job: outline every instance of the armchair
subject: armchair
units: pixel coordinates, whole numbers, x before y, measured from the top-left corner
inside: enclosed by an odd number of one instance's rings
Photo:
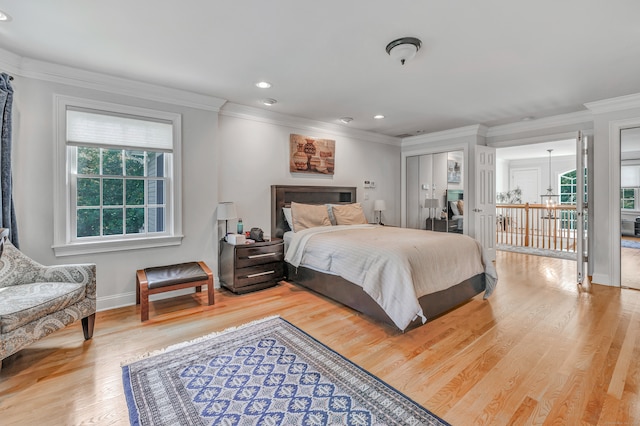
[[[34,261],[21,252],[7,239],[8,231],[0,227],[0,368],[4,359],[28,345],[77,320],[81,319],[85,339],[90,339],[93,335],[96,307],[96,273],[95,264],[85,264],[45,266]]]

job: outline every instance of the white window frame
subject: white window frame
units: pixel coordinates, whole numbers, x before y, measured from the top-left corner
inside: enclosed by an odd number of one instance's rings
[[[54,151],[54,243],[53,248],[56,256],[64,256],[168,246],[181,244],[182,236],[181,156],[181,114],[168,112],[54,94],[54,121],[56,145]],[[166,202],[166,232],[157,235],[151,234],[139,234],[77,239],[73,228],[75,211],[73,187],[71,156],[68,155],[66,135],[67,109],[85,109],[111,114],[146,118],[171,122],[173,127],[173,141],[172,160],[170,165],[171,175],[167,185]]]
[[[634,207],[630,209],[621,207],[621,211],[624,212],[628,213],[632,213],[637,211],[640,210],[639,206],[639,202],[640,188],[634,187],[620,187],[621,191],[630,189],[633,190],[634,194],[634,198],[633,199],[634,203]],[[621,203],[623,199],[621,195]]]

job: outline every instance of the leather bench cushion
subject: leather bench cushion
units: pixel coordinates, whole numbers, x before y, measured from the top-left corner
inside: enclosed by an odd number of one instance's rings
[[[22,284],[0,288],[0,334],[8,333],[31,322],[54,312],[60,311],[85,299],[85,285],[80,283],[56,282],[40,282],[29,284]]]
[[[158,288],[183,283],[207,280],[209,275],[201,268],[197,262],[189,262],[180,264],[158,267],[148,268],[144,269],[147,280],[149,289]]]

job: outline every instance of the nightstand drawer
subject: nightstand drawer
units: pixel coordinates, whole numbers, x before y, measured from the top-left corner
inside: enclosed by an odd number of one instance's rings
[[[251,247],[253,246],[237,247],[236,250],[236,269],[244,268],[257,265],[261,265],[274,262],[282,262],[284,259],[284,243],[274,245]]]
[[[281,281],[284,277],[284,266],[283,262],[279,261],[278,262],[243,268],[236,270],[236,280],[235,287],[239,288],[267,281]]]

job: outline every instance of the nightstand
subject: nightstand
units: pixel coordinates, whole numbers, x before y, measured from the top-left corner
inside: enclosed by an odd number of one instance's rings
[[[437,219],[427,218],[426,221],[426,230],[432,230],[432,225],[434,231],[445,232],[457,232],[457,221],[453,220],[441,219]]]
[[[284,279],[284,243],[282,239],[273,239],[269,241],[237,245],[230,244],[221,240],[219,269],[221,285],[235,293],[244,293],[273,286]]]

